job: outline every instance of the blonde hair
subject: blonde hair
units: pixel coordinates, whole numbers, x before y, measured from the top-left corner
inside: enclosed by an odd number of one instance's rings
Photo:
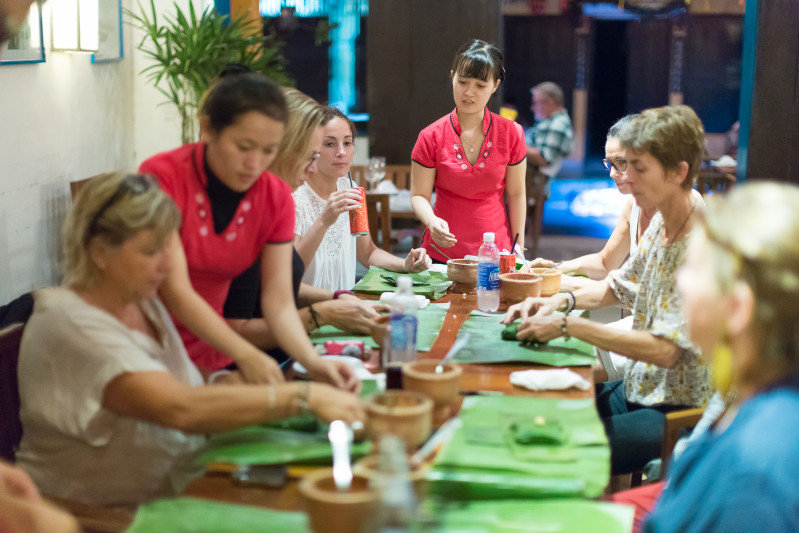
[[[623,148],[632,150],[637,153],[649,153],[667,170],[676,169],[680,162],[686,162],[689,166],[686,178],[682,183],[683,189],[690,190],[693,186],[701,166],[704,147],[704,131],[701,121],[693,110],[687,106],[667,106],[645,110],[635,118],[620,132],[619,139]]]
[[[297,187],[297,177],[307,163],[310,152],[310,147],[312,136],[316,129],[326,123],[324,108],[316,100],[293,88],[283,88],[283,93],[285,97],[288,110],[288,119],[278,154],[268,170],[280,177],[293,187]]]
[[[705,213],[700,217],[716,279],[717,288],[721,294],[730,294],[737,280],[743,280],[751,289],[756,299],[751,328],[758,334],[759,352],[764,367],[785,369],[792,374],[799,372],[799,330],[796,326],[797,309],[799,305],[799,186],[769,182],[756,182],[735,187],[726,197],[708,196]]]
[[[66,268],[65,285],[82,288],[91,287],[100,280],[100,272],[89,255],[89,247],[94,239],[99,239],[108,246],[117,247],[143,230],[154,230],[159,243],[163,243],[169,233],[180,226],[181,215],[173,200],[160,188],[154,178],[140,174],[111,173],[99,176],[86,183],[77,195],[72,209],[67,216],[63,228],[64,254]]]

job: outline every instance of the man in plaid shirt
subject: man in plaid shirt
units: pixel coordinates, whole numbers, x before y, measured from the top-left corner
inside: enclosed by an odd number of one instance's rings
[[[558,85],[552,82],[543,82],[532,88],[533,103],[531,107],[535,115],[536,124],[527,130],[526,137],[528,165],[538,168],[540,181],[545,183],[527,184],[534,186],[545,186],[545,197],[549,197],[549,183],[561,168],[563,158],[570,154],[573,143],[573,131],[570,119],[564,107],[563,91]]]

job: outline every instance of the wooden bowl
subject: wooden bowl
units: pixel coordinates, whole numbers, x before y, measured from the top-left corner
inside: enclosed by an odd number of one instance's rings
[[[522,301],[528,297],[536,297],[541,295],[542,289],[543,278],[538,275],[527,273],[508,273],[499,275],[500,281],[500,299],[508,303],[517,303]]]
[[[370,479],[363,475],[354,473],[350,490],[346,492],[339,492],[335,485],[332,468],[323,468],[309,473],[302,478],[299,485],[299,491],[305,502],[312,531],[316,533],[348,533],[362,530],[378,510],[379,496],[378,491],[370,487]]]
[[[402,383],[403,389],[418,392],[430,398],[433,402],[433,426],[440,426],[450,415],[450,407],[459,394],[462,371],[459,365],[449,363],[444,365],[442,374],[435,374],[435,368],[440,361],[427,359],[409,362],[403,365],[402,374]]]
[[[448,279],[456,283],[467,284],[472,284],[476,285],[477,281],[478,261],[470,259],[452,259],[447,262],[447,275]]]
[[[422,500],[426,493],[426,477],[430,464],[419,464],[409,462],[408,466],[409,472],[409,477],[418,500]],[[379,462],[380,458],[379,454],[373,454],[360,459],[353,467],[353,472],[372,480],[379,480],[381,475]]]
[[[544,297],[549,297],[559,292],[561,284],[561,271],[544,268],[532,268],[533,273],[543,276],[543,282],[540,295]],[[551,272],[545,274],[546,270]]]
[[[366,403],[367,419],[367,432],[372,440],[376,442],[384,435],[393,434],[402,440],[409,449],[413,449],[420,445],[429,437],[432,425],[432,417],[433,403],[431,399],[418,392],[399,390],[389,390],[382,394],[372,396]]]

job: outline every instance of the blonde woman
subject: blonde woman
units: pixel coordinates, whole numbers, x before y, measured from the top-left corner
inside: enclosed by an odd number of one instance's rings
[[[205,434],[290,416],[308,408],[323,420],[342,419],[352,422],[364,420],[357,396],[319,383],[205,386],[202,375],[189,358],[178,333],[158,295],[173,271],[186,266],[175,259],[175,245],[179,243],[180,211],[153,179],[142,174],[94,180],[83,188],[65,224],[66,274],[64,286],[38,291],[33,315],[26,326],[21,347],[19,382],[23,438],[16,458],[45,494],[88,503],[129,504],[175,494],[197,470],[188,459],[205,442]]]

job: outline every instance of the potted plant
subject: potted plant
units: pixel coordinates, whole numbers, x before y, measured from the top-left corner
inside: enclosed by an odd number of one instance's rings
[[[202,96],[215,76],[229,63],[240,63],[246,65],[254,71],[263,73],[283,85],[290,83],[284,69],[285,61],[280,50],[281,44],[274,36],[262,36],[260,21],[248,20],[246,14],[236,18],[230,18],[218,13],[210,6],[198,15],[191,2],[186,14],[177,3],[173,3],[175,14],[158,19],[153,0],[150,0],[150,8],[148,13],[139,2],[139,12],[125,11],[132,25],[143,31],[144,35],[137,47],[154,62],[141,71],[168,100],[163,103],[175,105],[180,115],[182,128],[182,143],[195,142],[199,138],[198,107]]]

